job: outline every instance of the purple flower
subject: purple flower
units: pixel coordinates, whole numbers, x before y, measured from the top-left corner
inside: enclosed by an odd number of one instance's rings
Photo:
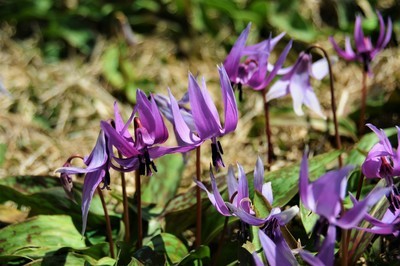
[[[362,166],[362,171],[366,178],[385,178],[390,186],[393,182],[393,176],[400,176],[400,146],[398,146],[397,150],[393,149],[388,138],[383,130],[381,128],[380,130],[370,123],[366,125],[379,137],[379,142],[372,147],[367,156]],[[398,138],[400,141],[400,128],[396,126],[398,133]]]
[[[308,176],[308,171],[307,154],[305,153],[302,160],[301,165],[299,183],[299,192],[300,198],[306,208],[319,215],[320,217],[314,229],[318,235],[324,235],[325,238],[319,253],[316,258],[325,265],[333,265],[334,255],[334,246],[336,235],[336,226],[345,229],[357,228],[357,225],[366,217],[368,208],[377,202],[383,196],[389,191],[381,188],[374,190],[360,202],[356,202],[352,208],[346,211],[342,210],[342,205],[346,192],[347,180],[346,178],[348,174],[354,167],[352,166],[346,166],[341,169],[328,172],[312,183],[309,183]],[[304,255],[301,251],[304,260],[310,259],[310,255]],[[310,262],[313,265],[321,265],[319,264],[314,264]]]
[[[398,135],[398,145],[397,150],[393,149],[388,138],[385,133],[382,129],[378,130],[375,126],[371,124],[366,125],[379,137],[379,142],[372,147],[367,156],[362,166],[362,171],[366,178],[384,178],[388,187],[392,189],[388,197],[390,204],[390,208],[394,214],[400,207],[400,194],[397,188],[394,183],[394,177],[400,175],[400,128],[396,126]]]
[[[166,147],[157,145],[164,143],[168,137],[168,132],[163,120],[160,112],[152,95],[148,99],[143,91],[138,90],[136,95],[137,103],[133,110],[131,115],[126,123],[124,123],[119,112],[117,105],[114,105],[115,115],[114,125],[105,121],[101,121],[101,126],[108,138],[111,145],[113,145],[126,158],[120,158],[113,156],[114,160],[123,167],[112,166],[115,170],[128,172],[130,171],[139,170],[141,174],[152,175],[152,170],[157,171],[156,167],[153,160],[166,154],[187,151],[194,147]],[[128,127],[133,121],[134,127],[134,139],[129,132]]]
[[[232,84],[238,85],[241,94],[241,85],[249,86],[255,90],[262,90],[268,85],[275,76],[280,68],[281,68],[292,45],[292,40],[288,44],[277,61],[275,65],[267,76],[269,66],[268,61],[270,54],[272,50],[285,33],[283,33],[274,38],[270,38],[254,45],[246,46],[247,38],[251,27],[251,23],[249,23],[245,30],[241,33],[224,62],[224,66]]]
[[[392,22],[390,18],[388,18],[387,25],[386,34],[385,31],[385,25],[381,14],[377,12],[380,28],[378,39],[374,47],[372,43],[371,38],[364,35],[361,23],[361,17],[356,15],[356,20],[354,30],[354,39],[356,50],[355,52],[351,45],[349,36],[346,37],[345,42],[345,50],[342,50],[334,40],[332,36],[329,39],[339,56],[343,58],[348,61],[354,61],[356,60],[363,63],[365,72],[370,72],[370,68],[369,64],[380,51],[383,50],[390,40],[392,32]]]
[[[85,173],[86,175],[84,180],[82,196],[82,235],[86,231],[87,218],[91,201],[96,190],[98,186],[102,181],[104,185],[103,189],[108,187],[110,183],[110,176],[109,171],[111,164],[109,159],[110,157],[109,151],[111,151],[111,148],[103,131],[101,131],[97,140],[97,142],[92,152],[88,157],[84,158],[84,162],[87,166],[86,168],[72,167],[62,167],[56,170],[56,172],[61,173],[62,176],[74,174],[80,174]]]
[[[282,211],[278,208],[273,208],[268,216],[264,218],[256,217],[251,205],[251,201],[249,197],[249,190],[246,175],[242,166],[238,163],[238,179],[236,179],[232,166],[229,167],[227,177],[228,191],[230,202],[225,202],[217,188],[216,181],[214,175],[210,172],[212,191],[211,193],[202,183],[195,181],[199,187],[206,191],[211,202],[218,211],[225,216],[237,216],[243,222],[247,224],[260,227],[260,238],[267,256],[267,258],[271,265],[276,265],[277,262],[284,263],[283,265],[291,265],[296,261],[280,230],[280,226],[284,226],[297,214],[299,210],[297,206],[292,207],[288,210]],[[254,172],[254,189],[263,195],[266,200],[272,205],[273,201],[272,187],[270,182],[263,184],[264,168],[261,159],[258,158]]]
[[[175,133],[179,146],[184,147],[196,147],[200,145],[207,139],[211,139],[212,157],[213,165],[218,168],[224,165],[222,158],[223,150],[217,138],[235,130],[238,122],[238,110],[234,94],[226,72],[223,67],[218,67],[222,95],[224,107],[224,126],[221,125],[218,111],[210,96],[203,77],[201,85],[198,83],[193,75],[189,73],[188,94],[191,110],[180,107],[178,102],[169,90],[169,102],[160,97],[158,99],[166,116],[173,124]]]
[[[267,101],[285,96],[291,94],[293,101],[293,107],[296,114],[300,116],[304,114],[301,106],[304,104],[320,116],[324,118],[326,117],[322,112],[319,102],[311,85],[310,80],[310,76],[320,80],[328,74],[328,65],[326,59],[321,59],[313,63],[312,60],[311,54],[302,52],[294,65],[281,71],[280,73],[284,74],[281,79],[274,83],[267,93]]]

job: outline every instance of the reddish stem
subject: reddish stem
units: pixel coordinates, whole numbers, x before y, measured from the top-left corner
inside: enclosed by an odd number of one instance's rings
[[[141,188],[140,175],[140,171],[136,169],[135,174],[136,197],[137,205],[137,212],[138,234],[137,245],[136,243],[137,249],[140,249],[142,247],[143,241],[143,230],[142,217],[141,198]]]
[[[267,155],[267,170],[270,170],[270,167],[272,163],[274,157],[273,146],[271,139],[270,116],[269,118],[269,103],[268,103],[266,95],[267,95],[267,90],[266,88],[261,92],[263,92],[264,108],[265,125],[265,129],[267,141],[267,150],[268,148]]]
[[[109,246],[110,252],[112,258],[115,258],[114,249],[113,247],[114,245],[112,237],[111,223],[110,220],[108,213],[107,207],[106,205],[102,191],[99,187],[97,187],[97,191],[100,197],[106,221],[106,229],[107,237],[109,242]]]
[[[199,186],[196,186],[196,234],[195,247],[199,247],[201,245],[201,241],[202,221],[202,209],[201,194],[201,190]],[[196,178],[198,182],[201,182],[201,161],[200,163],[201,155],[201,150],[199,145],[196,149]]]

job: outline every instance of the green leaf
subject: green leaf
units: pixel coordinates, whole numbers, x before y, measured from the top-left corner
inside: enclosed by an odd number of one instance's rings
[[[264,182],[272,182],[272,190],[274,194],[274,200],[273,207],[280,207],[285,205],[297,194],[298,190],[298,181],[300,168],[299,163],[294,164],[275,171],[266,173],[264,177]],[[334,160],[337,159],[341,151],[334,150],[330,152],[315,156],[309,160],[309,174],[311,180],[315,180],[324,173],[327,165]]]
[[[210,257],[210,250],[208,246],[200,245],[202,246],[200,246],[194,250],[193,250],[182,259],[178,264],[178,266],[189,265],[193,265],[192,263],[197,260],[203,260],[208,261]]]
[[[160,212],[165,206],[168,201],[174,197],[178,189],[180,182],[182,174],[183,168],[183,162],[182,155],[178,154],[171,154],[157,159],[157,166],[158,172],[154,176],[150,177],[148,184],[144,188],[142,196],[142,201],[145,203],[152,203],[156,204],[160,208],[153,210]]]
[[[62,215],[41,215],[32,218],[21,223],[10,225],[0,230],[0,250],[3,255],[9,255],[28,256],[33,258],[42,257],[47,253],[58,249],[64,247],[80,248],[85,247],[85,242],[81,235],[75,227],[70,216]]]
[[[271,205],[259,191],[255,190],[253,201],[253,203],[255,211],[257,217],[263,218],[268,216],[272,208],[272,206]]]
[[[117,88],[121,88],[124,86],[125,82],[124,78],[120,71],[119,70],[119,59],[120,55],[119,50],[117,46],[110,46],[105,52],[101,58],[102,69],[103,71],[102,72],[107,81],[113,86]]]
[[[162,233],[157,235],[150,240],[146,245],[152,248],[156,252],[160,254],[165,254],[167,257],[169,262],[173,264],[177,263],[182,260],[182,259],[188,252],[187,248],[182,242],[182,241],[175,236],[171,234],[167,233]]]
[[[305,208],[302,202],[300,200],[300,217],[306,232],[309,238],[310,238],[314,227],[319,217],[318,215],[309,210]]]

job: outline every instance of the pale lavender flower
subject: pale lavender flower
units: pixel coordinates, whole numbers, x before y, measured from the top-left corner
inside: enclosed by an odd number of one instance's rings
[[[364,70],[370,73],[370,63],[380,51],[384,49],[389,42],[391,37],[392,31],[392,22],[389,17],[387,23],[387,29],[380,12],[376,12],[379,20],[379,27],[380,27],[378,39],[377,40],[375,46],[372,44],[371,37],[367,36],[364,36],[364,34],[361,23],[361,16],[356,16],[354,31],[355,52],[351,45],[350,37],[346,35],[345,44],[345,50],[342,50],[339,46],[335,41],[332,36],[329,39],[339,56],[343,58],[348,61],[357,61],[361,62],[364,66]]]
[[[255,90],[262,90],[269,84],[276,75],[278,71],[282,66],[291,47],[292,41],[289,42],[273,67],[268,62],[269,57],[271,52],[275,46],[284,35],[286,33],[283,33],[274,38],[270,38],[257,44],[246,46],[247,38],[251,27],[251,23],[249,23],[245,30],[240,35],[225,60],[224,66],[232,84],[237,85],[239,90],[239,95],[241,99],[241,91],[242,85],[251,87]]]
[[[311,85],[310,81],[310,77],[320,80],[328,74],[328,64],[325,58],[324,58],[312,63],[312,59],[311,54],[302,52],[299,56],[295,64],[292,66],[280,71],[280,73],[284,74],[281,79],[274,83],[268,91],[266,100],[269,101],[273,99],[280,98],[290,94],[293,100],[293,107],[296,114],[300,116],[304,114],[302,108],[303,104],[325,119],[325,115],[322,112],[319,102]]]

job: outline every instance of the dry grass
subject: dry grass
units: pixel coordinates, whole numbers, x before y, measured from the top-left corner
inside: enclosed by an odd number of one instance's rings
[[[91,57],[87,60],[77,56],[52,64],[44,62],[36,40],[13,41],[13,28],[4,26],[0,32],[0,77],[12,96],[0,96],[1,111],[0,118],[0,143],[7,143],[6,159],[0,172],[0,176],[25,175],[54,175],[54,170],[62,165],[67,157],[74,153],[89,154],[99,133],[99,121],[111,118],[115,91],[102,79],[100,59],[105,50],[117,40],[109,41],[99,40]],[[183,40],[181,46],[194,53],[189,59],[176,58],[176,45],[162,36],[142,37],[136,46],[130,48],[128,56],[133,60],[135,67],[135,75],[154,81],[158,86],[153,90],[164,94],[169,86],[179,98],[187,88],[187,71],[205,76],[216,100],[219,95],[218,77],[215,64],[222,62],[226,53],[220,44],[226,38],[228,33],[222,31],[216,40],[205,36],[192,40]],[[236,132],[221,139],[224,150],[224,159],[226,164],[242,163],[249,172],[253,167],[257,156],[265,154],[263,128],[255,121],[262,121],[263,106],[260,94],[247,89],[244,102],[240,104],[241,118]],[[277,168],[292,161],[297,161],[300,157],[302,146],[309,133],[306,119],[288,115],[281,115],[272,118],[273,138],[278,161],[273,168]],[[340,60],[334,67],[340,116],[346,116],[358,107],[361,76],[359,67],[355,64],[349,64]],[[376,74],[371,85],[371,94],[378,88],[386,90],[386,96],[399,86],[399,74],[397,70],[400,63],[399,48],[392,48],[386,50],[379,55],[373,66]],[[330,100],[328,82],[315,83],[316,91],[328,115]],[[203,169],[207,169],[210,161],[208,144],[203,150],[204,155],[202,159]],[[190,177],[194,174],[194,158],[191,156],[184,176]],[[272,103],[277,108],[284,106],[292,106],[290,97]],[[120,103],[120,107],[127,118],[132,107],[128,104]],[[185,187],[191,185],[191,177],[181,184]],[[249,136],[255,132],[261,134],[259,138]],[[327,42],[320,45],[331,47]],[[324,149],[331,147],[328,143]]]

